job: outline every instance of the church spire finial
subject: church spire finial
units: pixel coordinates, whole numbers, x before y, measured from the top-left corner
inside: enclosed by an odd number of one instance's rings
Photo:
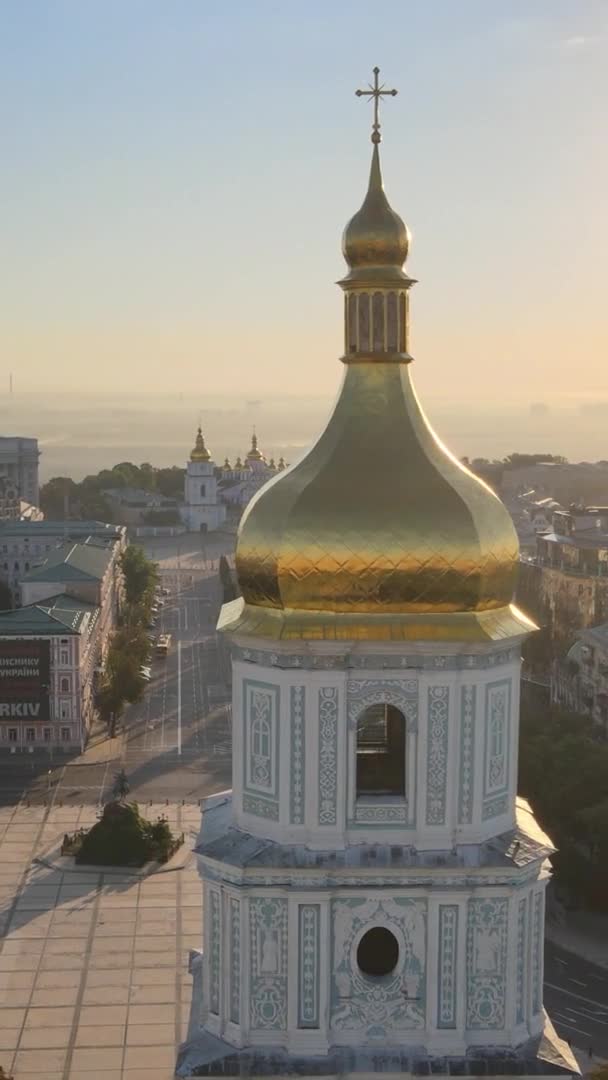
[[[380,99],[385,96],[396,96],[398,92],[396,89],[385,89],[383,84],[379,84],[378,78],[380,70],[377,66],[373,68],[374,80],[374,84],[368,83],[369,90],[356,89],[355,94],[359,97],[364,96],[369,97],[373,100],[374,108],[374,115],[371,138],[372,143],[376,145],[380,143],[382,138],[380,130],[379,113],[379,109]]]

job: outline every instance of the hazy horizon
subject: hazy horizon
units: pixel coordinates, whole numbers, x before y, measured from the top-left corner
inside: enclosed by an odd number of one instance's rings
[[[184,465],[193,443],[197,424],[201,421],[209,447],[217,463],[247,453],[254,425],[264,453],[293,461],[320,435],[333,406],[332,396],[275,395],[249,400],[241,396],[216,395],[196,401],[189,396],[152,394],[90,395],[74,393],[67,395],[15,394],[0,397],[0,434],[38,437],[41,452],[40,471],[42,483],[52,476],[67,475],[77,479],[128,459],[139,465],[146,460],[157,466]],[[501,458],[512,452],[549,452],[563,455],[572,461],[608,459],[608,401],[550,408],[538,401],[523,407],[501,403],[458,405],[431,397],[423,402],[428,418],[444,443],[458,456]]]
[[[505,402],[520,409],[536,399],[552,406],[607,397],[605,283],[608,278],[608,155],[604,130],[608,80],[608,7],[599,2],[444,0],[427,5],[385,0],[381,13],[368,3],[280,5],[271,0],[166,4],[165,0],[60,0],[43,6],[5,0],[3,12],[0,76],[4,280],[0,301],[1,388],[12,371],[17,390],[183,392],[198,400],[214,393],[248,396],[315,394],[329,402],[337,387],[342,321],[340,234],[363,198],[369,166],[370,104],[353,96],[379,63],[382,78],[400,94],[384,104],[382,158],[387,194],[414,234],[407,271],[421,281],[412,292],[412,341],[418,389],[424,402]]]

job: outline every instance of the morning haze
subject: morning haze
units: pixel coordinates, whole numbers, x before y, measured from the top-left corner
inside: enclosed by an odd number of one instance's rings
[[[555,417],[572,408],[575,424],[545,429],[550,444],[564,453],[593,457],[599,448],[576,443],[576,420],[584,403],[607,396],[604,285],[608,268],[607,161],[603,122],[608,78],[606,5],[482,3],[382,4],[382,12],[364,2],[341,5],[182,1],[177,7],[152,0],[85,5],[60,0],[44,7],[12,3],[4,6],[0,101],[4,114],[3,199],[5,279],[0,302],[4,389],[13,371],[15,394],[47,391],[128,396],[134,410],[143,391],[168,394],[188,412],[188,433],[211,395],[223,395],[241,413],[248,397],[314,395],[318,414],[299,425],[297,442],[312,436],[339,386],[342,298],[333,283],[343,272],[339,231],[362,200],[368,161],[369,103],[348,101],[373,57],[401,94],[383,108],[383,167],[387,191],[414,234],[408,269],[421,282],[412,293],[412,339],[416,384],[442,434],[461,452],[492,453],[482,421],[465,413],[472,386],[480,413],[518,409],[518,431],[531,448],[542,425],[528,404],[541,400]],[[171,449],[173,405],[168,404],[139,446]],[[42,412],[40,434],[47,463],[62,432],[45,429]],[[263,431],[268,442],[289,447],[276,416]],[[512,449],[512,437],[502,442],[493,420],[485,425],[498,453]],[[238,449],[213,434],[216,455]],[[3,427],[20,428],[19,416],[4,412]]]

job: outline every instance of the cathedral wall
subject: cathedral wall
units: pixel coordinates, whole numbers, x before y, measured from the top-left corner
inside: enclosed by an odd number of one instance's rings
[[[408,843],[420,850],[450,850],[456,845],[477,843],[514,827],[519,717],[519,654],[514,649],[473,658],[475,667],[463,662],[463,656],[431,656],[432,666],[405,669],[380,667],[360,671],[336,666],[320,670],[279,666],[280,656],[264,653],[267,663],[235,657],[233,664],[233,781],[235,818],[248,831],[278,840],[323,849],[364,842]],[[357,789],[358,720],[365,710],[380,703],[396,708],[404,724],[405,782],[402,795],[366,795]]]
[[[431,890],[404,888],[402,884],[389,889],[357,888],[350,884],[331,889],[263,887],[240,888],[206,880],[205,884],[205,1027],[236,1045],[280,1045],[299,1052],[326,1052],[331,1045],[426,1045],[430,1052],[457,1054],[474,1045],[516,1046],[542,1029],[544,881],[535,880],[524,885],[466,888],[437,882]],[[384,928],[396,940],[397,956],[393,970],[379,977],[366,974],[359,965],[361,942],[370,929]]]

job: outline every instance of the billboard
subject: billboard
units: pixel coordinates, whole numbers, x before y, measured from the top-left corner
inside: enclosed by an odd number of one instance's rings
[[[0,641],[0,721],[50,721],[49,699],[50,691],[50,640],[29,640],[5,639]]]

